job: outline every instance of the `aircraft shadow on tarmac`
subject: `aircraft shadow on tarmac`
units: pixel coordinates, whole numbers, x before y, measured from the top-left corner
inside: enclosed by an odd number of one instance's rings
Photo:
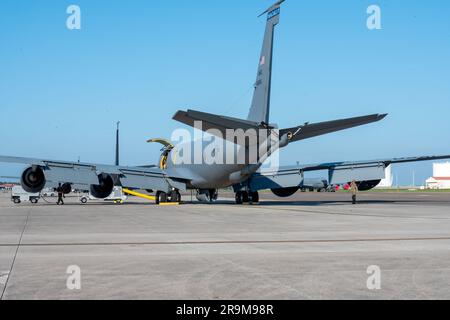
[[[262,201],[257,204],[248,204],[238,205],[241,207],[261,207],[294,206],[317,206],[352,205],[351,201],[272,201]],[[91,207],[96,206],[105,206],[124,207],[132,205],[135,206],[155,206],[155,203],[149,202],[126,202],[122,204],[116,204],[108,202],[92,202],[85,204],[70,202],[60,206],[62,208],[69,206]],[[183,205],[196,205],[209,206],[213,207],[215,205],[227,205],[231,207],[238,206],[232,201],[227,201],[223,200],[212,203],[196,202],[185,201],[180,204]],[[399,201],[377,200],[367,200],[365,201],[359,201],[357,205],[383,204],[406,203],[416,203],[420,201]],[[42,202],[38,205],[42,207],[49,206],[57,206],[56,203],[50,202]],[[24,205],[33,207],[34,205]]]
[[[263,200],[257,204],[244,204],[239,206],[244,207],[248,206],[255,207],[270,207],[293,206],[302,206],[306,207],[311,206],[348,206],[369,205],[392,204],[402,205],[413,204],[415,205],[420,204],[450,206],[450,197],[447,199],[370,199],[372,200],[364,199],[359,200],[356,205],[352,205],[351,200],[302,200],[304,201],[290,200],[283,201],[267,199],[269,200]],[[117,207],[130,205],[137,206],[155,206],[155,202],[137,202],[129,201],[122,204],[116,204],[112,202],[88,202],[87,204],[83,204],[76,202],[66,202],[64,206],[84,206],[88,207],[95,206],[117,206]],[[233,200],[219,200],[213,203],[209,203],[194,201],[183,201],[180,205],[200,205],[209,206],[220,205],[237,206]],[[51,201],[39,202],[39,206],[54,206],[57,204]]]
[[[450,205],[450,198],[448,201],[442,200],[437,201],[423,200],[362,200],[358,201],[356,205],[353,205],[351,201],[339,200],[310,201],[273,201],[269,200],[263,201],[256,205],[242,205],[245,206],[261,206],[266,207],[289,206],[349,206],[368,205],[391,204],[401,204],[399,205],[412,204],[416,205],[420,204]],[[228,201],[219,201],[215,204],[230,205],[234,204],[234,202]]]
[[[248,204],[238,205],[244,207],[248,206],[257,207],[259,206],[264,207],[291,206],[319,206],[342,205],[352,205],[352,201],[338,201],[340,200],[332,201],[280,201],[266,200],[256,204]],[[382,200],[363,200],[358,202],[358,204],[390,204],[397,203],[403,201]],[[197,202],[185,202],[185,204],[208,205],[233,205],[238,206],[232,201],[219,200],[213,204]],[[406,203],[414,201],[404,201]]]

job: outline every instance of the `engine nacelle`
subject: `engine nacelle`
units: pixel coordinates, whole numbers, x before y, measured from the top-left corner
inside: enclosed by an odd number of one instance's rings
[[[61,187],[61,192],[65,195],[66,195],[72,192],[72,187],[70,183],[64,183]]]
[[[369,180],[371,181],[366,181],[356,182],[359,191],[366,191],[370,190],[374,188],[380,184],[381,180]]]
[[[212,189],[208,190],[198,190],[196,197],[198,201],[203,202],[213,202],[217,200],[218,198],[218,190]]]
[[[90,188],[90,193],[96,198],[100,199],[104,199],[111,195],[112,192],[114,188],[114,183],[113,179],[110,175],[106,174],[100,174],[98,177],[99,181],[99,185],[91,185]]]
[[[286,188],[272,189],[271,191],[277,196],[282,198],[286,198],[291,196],[295,194],[299,189],[299,187],[289,187],[291,188]]]
[[[25,170],[22,174],[21,179],[21,185],[24,190],[29,193],[37,193],[41,192],[44,188],[46,184],[46,181],[43,169],[40,167],[30,167]]]

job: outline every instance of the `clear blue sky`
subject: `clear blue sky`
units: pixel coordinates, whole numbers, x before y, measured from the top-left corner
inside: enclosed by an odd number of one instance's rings
[[[220,1],[193,1],[158,0],[146,1],[56,0],[39,1],[1,0],[0,8],[0,154],[75,161],[113,163],[115,121],[122,121],[122,163],[129,165],[156,163],[159,156],[159,147],[144,143],[150,137],[170,137],[172,130],[181,126],[170,118],[179,109],[191,108],[243,118],[247,116],[265,22],[264,18],[255,18],[274,0]],[[389,157],[442,154],[450,154],[450,2],[446,0],[422,1],[306,1],[288,0],[282,7],[281,24],[277,28],[273,80],[272,121],[284,127],[310,122],[382,112],[390,115],[383,122],[290,145],[282,154],[282,164],[309,163],[329,161],[375,159]],[[423,180],[431,175],[431,163],[396,167],[402,183],[411,183],[411,169],[417,170],[417,181]],[[80,5],[82,12],[82,31],[69,31],[66,27],[66,8],[71,4]],[[382,31],[369,31],[366,27],[366,9],[371,4],[378,4],[382,10]],[[1,166],[0,175],[11,174],[13,167]]]

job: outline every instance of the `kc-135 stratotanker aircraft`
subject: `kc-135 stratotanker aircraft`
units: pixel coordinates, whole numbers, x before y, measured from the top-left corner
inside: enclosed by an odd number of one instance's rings
[[[244,120],[190,110],[177,112],[173,119],[192,127],[201,122],[203,131],[208,132],[212,129],[226,137],[227,130],[266,131],[269,138],[256,140],[256,148],[261,155],[255,163],[247,155],[242,163],[230,164],[200,164],[178,163],[169,156],[178,148],[163,139],[153,139],[148,142],[163,143],[164,147],[159,166],[128,167],[120,166],[116,159],[116,166],[0,156],[0,162],[28,164],[21,176],[21,186],[28,192],[39,192],[46,187],[54,188],[61,185],[65,193],[69,193],[73,188],[87,190],[97,198],[107,198],[115,186],[121,186],[125,188],[150,190],[156,193],[156,202],[180,202],[180,191],[197,190],[197,199],[210,202],[217,200],[218,188],[233,187],[236,197],[236,203],[251,202],[255,203],[259,201],[258,191],[270,189],[278,197],[289,197],[308,184],[308,180],[304,176],[304,172],[323,170],[329,170],[329,184],[344,184],[356,180],[360,190],[368,190],[376,187],[385,176],[385,170],[390,164],[445,159],[449,159],[450,155],[389,159],[369,161],[324,163],[286,167],[280,167],[270,170],[261,170],[262,163],[277,150],[295,142],[338,131],[379,121],[386,117],[385,113],[312,124],[306,123],[297,127],[278,130],[277,126],[269,122],[274,30],[279,22],[282,0],[278,2],[265,11],[262,15],[267,14],[267,20],[262,50],[258,67],[253,99],[248,117]],[[230,142],[239,148],[238,152],[247,154],[251,146],[249,140],[239,143],[233,138]]]

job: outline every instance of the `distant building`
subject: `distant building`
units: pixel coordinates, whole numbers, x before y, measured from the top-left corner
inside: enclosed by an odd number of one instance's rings
[[[433,177],[429,178],[426,182],[426,187],[429,189],[450,189],[450,162],[445,162],[447,163],[434,163],[433,166]]]
[[[380,184],[376,187],[379,188],[391,188],[393,185],[393,181],[392,164],[385,169],[385,179],[381,180]]]

